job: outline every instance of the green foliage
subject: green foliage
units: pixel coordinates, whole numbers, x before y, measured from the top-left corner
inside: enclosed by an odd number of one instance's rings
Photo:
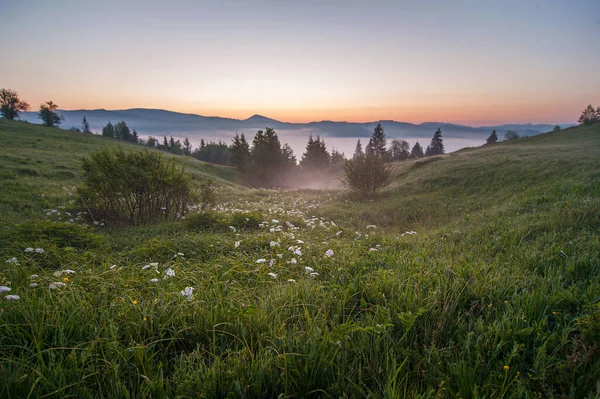
[[[84,115],[82,122],[81,130],[84,134],[85,133],[91,134],[93,132],[91,132],[89,124],[85,116]]]
[[[134,225],[154,223],[160,220],[174,220],[180,217],[196,196],[191,184],[191,178],[183,167],[177,167],[173,159],[164,159],[162,155],[146,151],[138,152],[125,152],[120,148],[112,151],[104,149],[91,155],[82,161],[84,185],[78,190],[81,198],[89,209],[94,218],[117,224],[125,224]]]
[[[504,141],[507,141],[519,139],[522,137],[518,133],[512,130],[508,130],[505,134],[504,137]]]
[[[216,203],[216,192],[214,183],[212,179],[208,179],[201,183],[199,188],[197,198],[198,196],[198,205],[200,206],[200,210],[203,211]]]
[[[30,105],[24,101],[20,100],[17,93],[9,89],[4,89],[0,89],[0,113],[2,117],[11,120],[17,119],[20,112],[28,111]]]
[[[366,156],[373,155],[377,157],[383,158],[387,160],[389,156],[388,152],[386,148],[387,140],[381,123],[378,123],[376,127],[374,128],[374,132],[370,139],[365,152]]]
[[[440,155],[445,154],[445,147],[444,149],[442,134],[441,129],[438,128],[433,137],[430,144],[427,148],[425,152],[425,156],[429,156]]]
[[[581,125],[591,125],[600,122],[600,106],[596,107],[596,110],[591,104],[583,110],[581,115],[578,121]]]
[[[355,151],[353,155],[353,159],[355,159],[357,158],[365,155],[363,149],[362,150],[362,145],[360,139],[356,141],[358,142],[357,143],[355,149]]]
[[[188,214],[185,219],[185,225],[188,230],[200,231],[204,230],[217,231],[231,231],[231,226],[238,230],[246,231],[258,229],[263,219],[261,212],[235,212],[229,215],[224,215],[214,211],[203,211],[201,212]]]
[[[192,156],[197,159],[202,161],[207,162],[213,163],[221,165],[229,165],[230,163],[231,152],[229,148],[226,143],[220,141],[218,142],[209,142],[202,146],[196,149],[192,152]],[[173,152],[172,147],[170,147],[169,151]],[[183,149],[179,152],[183,153]]]
[[[416,142],[411,151],[410,156],[412,158],[420,158],[424,157],[424,152],[422,146],[418,143],[420,142]]]
[[[494,129],[491,134],[486,141],[486,144],[493,144],[497,142],[498,142],[498,137],[495,129]]]
[[[391,143],[390,149],[389,154],[390,152],[390,159],[393,161],[400,161],[408,159],[410,155],[410,146],[408,142],[404,140],[398,139],[393,139]]]
[[[373,155],[367,155],[347,161],[344,166],[345,176],[344,182],[347,187],[354,192],[369,197],[375,196],[376,192],[388,185],[391,180],[391,168],[383,158]]]
[[[310,135],[306,146],[306,150],[302,157],[300,164],[303,171],[313,173],[318,171],[322,173],[326,172],[330,163],[330,155],[326,148],[324,140],[321,140],[319,136],[315,139]]]
[[[52,127],[60,125],[64,119],[63,117],[59,115],[56,111],[58,109],[58,105],[54,104],[51,100],[40,106],[39,113],[38,117],[42,120],[42,124],[48,127]]]
[[[249,144],[246,139],[244,133],[240,135],[236,133],[233,139],[233,142],[230,148],[231,155],[230,160],[231,164],[235,166],[238,170],[242,171],[246,171],[249,165],[251,153]]]
[[[110,121],[103,127],[102,132],[102,136],[110,138],[115,138],[115,129],[111,122]]]
[[[47,220],[42,221],[32,220],[25,223],[16,225],[14,230],[10,236],[12,240],[28,243],[38,243],[38,246],[47,243],[59,247],[70,247],[82,249],[97,248],[101,246],[103,242],[102,236],[93,232],[91,229],[86,226],[74,223],[58,222]]]

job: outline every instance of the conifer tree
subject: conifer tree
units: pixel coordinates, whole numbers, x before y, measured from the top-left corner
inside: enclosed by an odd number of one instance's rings
[[[411,151],[410,156],[412,158],[422,158],[424,155],[423,149],[419,142],[416,142]]]
[[[366,155],[374,155],[381,158],[388,159],[388,153],[386,148],[387,140],[385,136],[384,130],[380,122],[378,125],[374,128],[374,132],[370,139],[368,144],[366,148]]]
[[[114,133],[115,137],[119,140],[131,141],[132,140],[131,136],[131,132],[125,121],[120,121],[114,125]]]
[[[493,131],[486,141],[486,144],[492,144],[497,142],[498,141],[498,137],[495,128]]]
[[[354,153],[353,158],[354,159],[361,157],[365,155],[363,151],[362,146],[360,139],[356,141],[357,142]]]
[[[427,148],[426,153],[425,151],[425,156],[429,156],[440,155],[445,153],[441,129],[438,128],[433,137],[430,144]]]
[[[135,143],[138,143],[139,141],[139,136],[136,130],[134,128],[131,134],[131,141]]]
[[[115,136],[115,134],[114,127],[110,121],[102,128],[102,136],[107,137],[114,138]]]
[[[246,139],[244,133],[240,135],[236,133],[233,139],[233,143],[230,147],[231,155],[230,161],[238,170],[243,171],[247,170],[250,158],[250,149],[249,144]]]
[[[192,146],[188,138],[189,137],[185,137],[183,143],[183,151],[184,155],[191,155],[192,151]]]
[[[304,171],[314,171],[316,170],[325,171],[329,165],[330,161],[330,155],[326,148],[325,142],[318,137],[314,140],[311,134],[306,147],[306,151],[303,155],[300,165]]]
[[[84,116],[82,121],[82,125],[81,130],[83,133],[91,133],[91,132],[88,121],[87,120],[85,116]]]

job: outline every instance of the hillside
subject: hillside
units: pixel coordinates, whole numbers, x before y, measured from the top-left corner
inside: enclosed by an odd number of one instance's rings
[[[0,284],[20,299],[0,301],[0,397],[45,397],[54,395],[84,397],[370,397],[375,398],[600,397],[600,126],[581,127],[394,165],[394,183],[375,201],[359,201],[338,190],[248,190],[232,184],[231,169],[189,163],[199,175],[223,176],[230,191],[210,213],[189,215],[182,221],[135,228],[109,229],[62,224],[62,215],[44,216],[38,209],[69,203],[61,187],[77,181],[77,157],[102,145],[102,138],[0,120],[0,136],[8,146],[0,149],[3,185],[1,209],[8,222],[2,222],[0,256],[7,260],[0,272]],[[15,229],[9,222],[31,219]]]
[[[43,209],[56,207],[80,180],[81,157],[105,147],[109,148],[121,146],[127,149],[142,150],[146,148],[131,143],[107,139],[103,137],[25,123],[0,119],[0,139],[3,144],[0,148],[0,185],[4,188],[0,193],[0,211],[4,216],[0,225],[6,226],[17,221],[40,216]],[[211,178],[222,186],[232,186],[238,178],[235,169],[202,162],[189,157],[173,156],[181,163],[187,166],[189,171],[198,179]]]

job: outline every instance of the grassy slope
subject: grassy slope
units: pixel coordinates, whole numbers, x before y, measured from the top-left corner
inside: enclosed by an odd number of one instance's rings
[[[145,147],[125,142],[107,139],[103,137],[19,122],[0,119],[0,140],[3,144],[0,148],[0,185],[4,188],[0,192],[0,212],[3,216],[0,226],[8,226],[12,223],[40,215],[43,209],[55,207],[64,199],[66,188],[72,191],[72,187],[80,182],[80,158],[103,147],[111,148],[121,146],[126,149],[141,150]],[[222,186],[236,186],[231,183],[238,178],[233,168],[224,167],[198,161],[192,158],[175,156],[197,178],[211,178]]]
[[[600,127],[579,128],[397,165],[394,186],[376,202],[351,202],[337,192],[240,190],[239,198],[219,206],[224,215],[236,209],[260,210],[274,230],[197,232],[180,223],[99,233],[99,244],[79,230],[80,242],[66,247],[53,237],[26,232],[12,233],[0,255],[18,257],[21,266],[6,265],[0,274],[0,284],[10,282],[20,302],[0,301],[0,396],[40,396],[52,393],[86,396],[123,397],[127,392],[140,396],[227,397],[323,396],[342,397],[598,397],[600,393],[600,307]],[[52,273],[68,268],[78,271],[57,291],[48,290],[48,282],[61,280]],[[23,206],[38,209],[37,197],[19,194]],[[54,180],[37,184],[55,184],[55,202],[67,201],[58,191],[65,181]],[[179,293],[187,285],[195,288],[193,301],[182,299]],[[22,253],[26,246],[46,248],[45,255]],[[176,278],[162,280],[166,267],[176,270]],[[277,226],[289,221],[299,228],[278,230]],[[301,258],[288,250],[289,245],[301,246]],[[304,267],[312,267],[319,275],[311,278]],[[273,265],[255,262],[258,258],[273,259]],[[159,266],[141,271],[148,262],[159,262]],[[331,259],[322,256],[328,248],[336,253]],[[154,275],[161,280],[155,285],[147,281]],[[400,234],[415,229],[416,235]],[[41,287],[28,287],[33,280]]]

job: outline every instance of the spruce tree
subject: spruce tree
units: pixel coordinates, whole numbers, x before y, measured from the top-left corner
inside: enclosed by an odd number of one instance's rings
[[[192,146],[188,138],[186,137],[185,136],[183,143],[183,151],[184,155],[191,155],[192,151]]]
[[[353,158],[354,159],[361,157],[365,155],[363,151],[362,146],[360,139],[356,141],[357,142],[354,153]]]
[[[110,121],[102,128],[102,136],[113,138],[115,137],[114,127]]]
[[[131,134],[130,130],[125,121],[119,121],[119,122],[115,124],[114,129],[115,138],[119,140],[131,141]]]
[[[492,133],[488,138],[486,141],[486,144],[492,144],[497,142],[498,141],[498,137],[495,128]]]
[[[135,143],[138,143],[139,141],[139,136],[136,130],[134,128],[131,134],[131,141]]]
[[[440,155],[445,154],[441,129],[438,128],[433,137],[430,144],[427,148],[425,155],[428,156]]]
[[[81,129],[83,133],[91,133],[91,132],[88,121],[87,120],[85,116],[84,116],[82,121],[82,125]]]
[[[378,125],[374,128],[374,132],[370,139],[368,144],[366,148],[366,156],[373,155],[381,158],[388,159],[388,153],[386,148],[387,140],[385,136],[384,130],[380,122]]]
[[[313,171],[317,170],[321,171],[325,171],[329,165],[330,161],[330,155],[326,148],[325,142],[318,136],[314,140],[311,134],[306,147],[306,151],[303,155],[300,165],[304,171]]]
[[[230,146],[231,156],[230,160],[231,164],[235,166],[239,170],[244,172],[247,168],[249,163],[250,157],[250,148],[248,143],[243,132],[241,135],[237,134],[234,136],[232,145]]]
[[[410,156],[412,158],[420,158],[424,156],[423,148],[422,147],[419,143],[420,142],[416,142],[411,151]]]

